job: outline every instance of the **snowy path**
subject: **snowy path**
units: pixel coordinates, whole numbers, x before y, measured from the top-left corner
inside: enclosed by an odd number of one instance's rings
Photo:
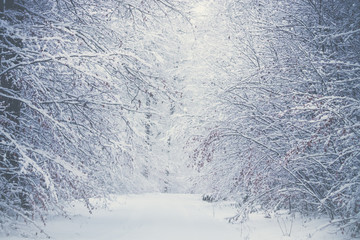
[[[142,195],[122,196],[117,198],[110,206],[110,211],[106,210],[98,210],[91,216],[84,211],[74,218],[70,221],[59,218],[51,220],[47,226],[46,231],[57,240],[98,240],[102,239],[111,240],[177,240],[199,240],[203,239],[210,240],[217,240],[222,239],[226,240],[239,239],[241,233],[232,225],[228,224],[222,217],[213,217],[213,209],[211,204],[201,201],[200,195],[153,194],[146,194]]]
[[[264,218],[263,214],[251,214],[249,222],[241,224],[230,224],[224,219],[233,215],[236,211],[229,202],[216,204],[203,202],[200,195],[178,194],[164,194],[155,193],[151,194],[145,194],[116,196],[108,205],[108,209],[100,208],[89,214],[83,204],[78,203],[69,209],[72,214],[71,220],[58,216],[49,219],[44,229],[54,240],[181,240],[309,240],[338,240],[351,239],[344,235],[334,232],[334,228],[328,228],[317,231],[320,225],[327,225],[327,219],[304,219],[300,217],[293,218],[288,215],[281,217]],[[0,240],[25,240],[30,238],[2,236],[0,232]],[[39,239],[47,239],[43,234]]]
[[[119,206],[113,210],[113,214],[110,219],[102,221],[102,225],[107,227],[102,229],[104,239],[127,239],[131,240],[142,239],[166,240],[185,239],[192,240],[205,239],[209,240],[214,239],[239,239],[239,232],[223,221],[217,220],[212,217],[212,209],[210,205],[199,200],[200,196],[184,195],[170,195],[156,194],[154,195],[148,195],[143,198],[135,196],[126,198],[123,207]],[[94,234],[89,233],[91,229],[96,229],[97,225],[89,224],[89,229],[85,231],[87,236],[82,239],[99,239],[97,238],[91,238]]]

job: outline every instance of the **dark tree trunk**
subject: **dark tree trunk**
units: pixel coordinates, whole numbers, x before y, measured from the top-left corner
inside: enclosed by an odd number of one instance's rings
[[[1,199],[10,199],[18,203],[22,208],[29,209],[29,205],[23,190],[24,186],[18,174],[20,170],[19,154],[15,146],[4,136],[0,134],[0,140],[6,144],[0,143],[0,177],[6,181],[0,183],[1,193],[0,192]],[[16,72],[10,71],[0,75],[0,80],[1,86],[0,93],[3,93],[0,97],[0,122],[2,128],[16,138],[20,123],[19,121],[21,109],[21,102],[14,97],[19,93],[19,88],[16,83]],[[0,41],[2,45],[7,47],[0,48],[0,73],[4,72],[9,67],[22,61],[12,49],[12,47],[22,48],[22,41],[9,35],[4,28],[0,28]],[[13,21],[6,14],[7,10],[17,10],[13,0],[0,0],[0,17],[6,21]]]
[[[14,4],[14,0],[1,0],[0,3],[0,11],[3,12],[8,9],[9,9],[13,8]]]

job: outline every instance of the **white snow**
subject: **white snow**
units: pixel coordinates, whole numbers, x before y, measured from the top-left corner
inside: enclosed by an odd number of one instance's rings
[[[238,224],[229,224],[225,218],[233,216],[236,210],[231,202],[211,203],[202,201],[200,195],[182,194],[165,194],[155,193],[153,194],[146,194],[115,196],[113,200],[109,202],[107,208],[100,208],[91,215],[80,203],[75,203],[71,210],[73,214],[70,220],[57,216],[50,219],[44,229],[51,239],[62,240],[146,240],[184,240],[238,240],[242,239],[253,240],[303,240],[307,239],[322,240],[335,240],[346,239],[340,234],[332,233],[330,227],[316,231],[321,225],[326,224],[326,219],[307,220],[297,217],[293,218],[286,215],[269,218],[265,218],[263,214],[252,214],[246,223]],[[23,240],[28,238],[5,236],[0,235],[0,240]],[[289,232],[291,236],[283,236]],[[45,235],[39,239],[46,239]],[[93,200],[95,202],[102,202]]]

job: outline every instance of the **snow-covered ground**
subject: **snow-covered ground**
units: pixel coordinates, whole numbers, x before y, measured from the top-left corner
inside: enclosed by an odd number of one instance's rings
[[[228,224],[225,218],[233,215],[235,211],[234,207],[230,202],[218,203],[203,202],[200,195],[178,194],[154,194],[127,195],[115,197],[108,205],[107,209],[99,208],[91,214],[80,204],[74,204],[71,210],[73,214],[70,220],[59,217],[50,218],[44,229],[53,239],[60,240],[146,240],[177,240],[242,240],[303,240],[307,239],[322,240],[335,240],[346,239],[344,235],[332,233],[332,228],[326,228],[319,231],[315,230],[326,223],[326,219],[306,220],[299,218],[294,219],[284,216],[280,218],[275,217],[266,218],[261,214],[252,214],[248,222],[243,224]],[[25,237],[0,236],[0,240],[25,240]],[[291,222],[292,226],[290,236],[283,236],[290,232]],[[46,239],[45,235],[41,239]]]

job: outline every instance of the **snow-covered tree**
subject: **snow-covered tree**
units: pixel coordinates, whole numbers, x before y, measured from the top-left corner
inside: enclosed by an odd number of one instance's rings
[[[141,166],[152,165],[143,158],[146,135],[143,131],[143,125],[152,110],[145,99],[163,98],[167,90],[152,70],[156,63],[143,35],[137,28],[146,29],[146,24],[152,24],[155,20],[161,22],[168,11],[175,11],[174,7],[166,1],[101,1],[82,0],[59,1],[46,0],[42,1],[2,1],[6,6],[1,5],[1,56],[0,123],[1,152],[0,179],[1,223],[4,230],[19,217],[33,223],[33,217],[41,216],[48,211],[62,212],[62,205],[74,199],[82,199],[91,208],[88,198],[115,192],[141,191],[147,188]],[[154,50],[159,45],[155,41]]]
[[[359,217],[359,170],[358,122],[359,104],[359,87],[357,82],[359,75],[359,3],[355,1],[340,2],[336,1],[253,1],[230,1],[229,9],[237,51],[235,57],[238,66],[230,73],[233,78],[233,84],[225,90],[222,99],[224,103],[223,111],[227,118],[222,124],[212,130],[195,151],[196,164],[204,170],[203,178],[219,198],[232,196],[238,200],[244,210],[250,210],[255,206],[261,205],[265,210],[289,209],[306,213],[325,213],[332,219],[342,221],[343,226],[349,226],[358,231]]]

